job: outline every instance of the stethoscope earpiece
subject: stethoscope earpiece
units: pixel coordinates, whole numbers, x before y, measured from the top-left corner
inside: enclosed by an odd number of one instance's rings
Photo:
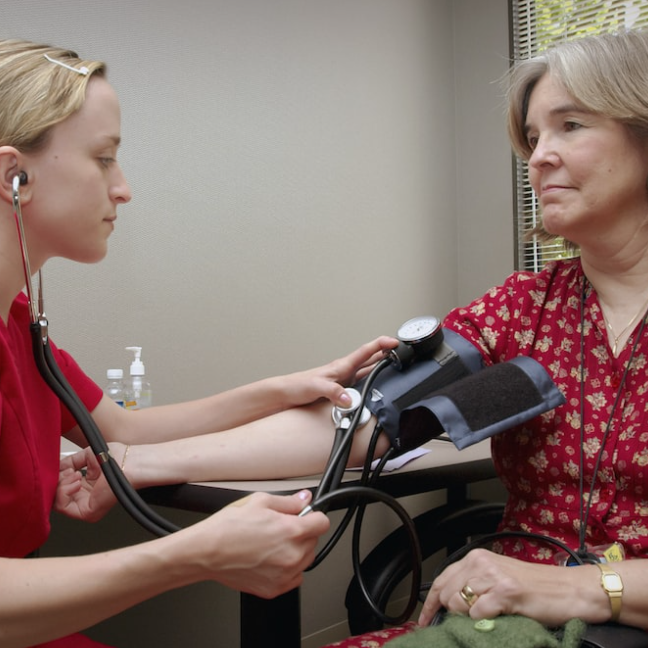
[[[28,184],[28,176],[25,171],[21,171],[13,177],[12,186],[14,206],[16,206],[15,204],[19,199],[19,187]]]

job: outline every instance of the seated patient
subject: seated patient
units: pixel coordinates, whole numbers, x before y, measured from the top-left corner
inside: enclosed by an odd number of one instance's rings
[[[502,541],[497,553],[478,548],[444,570],[432,586],[417,623],[425,627],[441,607],[479,620],[505,614],[524,615],[549,626],[561,626],[574,617],[593,624],[613,621],[648,629],[648,504],[646,484],[648,457],[648,326],[648,34],[642,30],[588,37],[561,44],[537,57],[515,64],[508,79],[508,126],[513,148],[529,164],[529,177],[542,209],[542,226],[536,234],[546,239],[563,237],[575,255],[573,259],[551,262],[538,273],[518,272],[469,306],[451,311],[443,324],[480,348],[487,365],[526,355],[542,363],[567,400],[562,406],[492,438],[492,451],[496,469],[509,494],[501,530],[526,531],[554,538],[600,563],[565,568],[564,557],[549,543],[524,539]],[[380,646],[411,627],[349,639],[337,645],[347,647]],[[621,594],[603,586],[602,570],[614,571],[624,587]]]

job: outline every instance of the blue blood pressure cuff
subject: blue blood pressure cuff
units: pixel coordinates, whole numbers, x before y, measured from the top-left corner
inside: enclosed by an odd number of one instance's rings
[[[391,445],[400,453],[408,451],[445,432],[458,449],[462,449],[521,423],[564,403],[564,398],[541,364],[530,358],[521,356],[506,362],[484,368],[481,354],[476,347],[454,332],[444,328],[444,340],[431,358],[413,364],[402,372],[390,366],[379,374],[371,389],[366,405],[390,439]]]

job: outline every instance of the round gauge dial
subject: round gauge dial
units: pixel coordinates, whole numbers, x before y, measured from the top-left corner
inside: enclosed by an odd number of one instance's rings
[[[397,336],[400,341],[410,344],[415,344],[430,338],[440,331],[441,327],[440,321],[436,317],[430,316],[420,316],[411,319],[406,322],[398,329]]]

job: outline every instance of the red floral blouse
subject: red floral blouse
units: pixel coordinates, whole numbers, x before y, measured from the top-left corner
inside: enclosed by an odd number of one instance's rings
[[[640,321],[617,359],[612,355],[597,294],[584,278],[579,259],[551,263],[539,273],[514,273],[506,282],[464,308],[451,311],[443,324],[481,348],[487,363],[503,362],[520,355],[531,356],[545,367],[566,398],[566,404],[493,438],[492,451],[497,471],[509,494],[502,529],[528,531],[550,536],[576,549],[579,543],[581,450],[581,327],[584,352],[583,373],[583,449],[584,503],[591,499],[586,538],[589,547],[606,547],[617,541],[623,545],[627,558],[648,556],[648,397],[648,325],[644,328],[633,354],[633,347],[641,325]],[[548,544],[515,540],[503,546],[506,554],[536,562],[554,562],[556,549]],[[592,479],[600,453],[600,462],[593,488]],[[632,360],[622,386],[624,368]]]

